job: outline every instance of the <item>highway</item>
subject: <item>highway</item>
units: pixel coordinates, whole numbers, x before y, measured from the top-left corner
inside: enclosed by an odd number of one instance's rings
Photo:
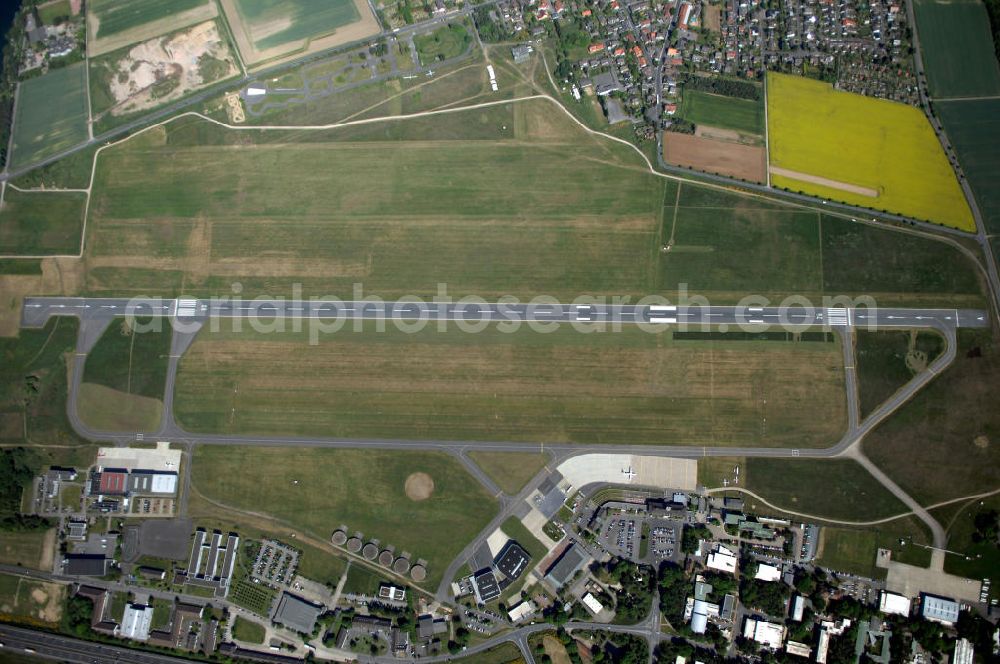
[[[134,650],[123,647],[87,641],[67,636],[0,624],[0,641],[4,645],[0,649],[0,653],[17,653],[75,664],[111,664],[115,663],[140,664],[174,664],[193,661],[180,657]]]
[[[952,309],[738,306],[677,306],[650,304],[629,304],[534,302],[527,303],[474,301],[444,302],[362,300],[358,301],[258,299],[201,299],[26,297],[22,310],[21,327],[42,328],[51,316],[68,315],[87,320],[102,320],[127,315],[169,317],[178,322],[201,322],[214,318],[254,319],[263,322],[275,319],[356,320],[389,320],[411,323],[423,321],[454,321],[458,323],[482,325],[494,322],[564,323],[671,324],[682,326],[732,326],[763,331],[773,326],[826,326],[832,328],[862,327],[867,329],[929,327],[989,327],[989,315],[983,310]]]

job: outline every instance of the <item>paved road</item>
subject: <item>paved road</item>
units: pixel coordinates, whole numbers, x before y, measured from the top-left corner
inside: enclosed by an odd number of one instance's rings
[[[668,324],[740,326],[763,330],[773,325],[883,328],[944,327],[989,327],[989,314],[983,310],[894,308],[854,309],[837,307],[669,306],[635,304],[491,303],[480,300],[454,303],[367,300],[362,301],[308,300],[215,300],[136,298],[31,297],[25,300],[22,310],[21,327],[40,328],[54,315],[76,316],[84,320],[103,320],[124,315],[169,317],[180,323],[197,323],[213,318],[245,318],[265,322],[276,318],[330,320],[452,321],[479,325],[490,322]]]

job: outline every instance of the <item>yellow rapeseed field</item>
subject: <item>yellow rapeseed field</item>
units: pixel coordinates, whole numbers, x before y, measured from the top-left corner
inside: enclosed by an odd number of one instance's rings
[[[939,223],[966,231],[975,231],[975,223],[957,180],[929,123],[921,110],[903,104],[835,90],[828,84],[796,76],[767,73],[767,89],[770,166],[812,176],[815,181],[809,182],[784,174],[772,174],[771,181],[775,186],[834,200]],[[836,187],[835,182],[854,186],[855,192]],[[817,183],[816,178],[836,181],[828,184]],[[874,197],[857,189],[873,190]]]

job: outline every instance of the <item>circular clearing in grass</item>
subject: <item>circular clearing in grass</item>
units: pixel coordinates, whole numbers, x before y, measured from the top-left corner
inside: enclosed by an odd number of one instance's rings
[[[420,501],[425,500],[432,495],[434,488],[434,484],[433,480],[428,474],[421,472],[417,472],[409,475],[406,480],[404,488],[407,497],[414,501]]]

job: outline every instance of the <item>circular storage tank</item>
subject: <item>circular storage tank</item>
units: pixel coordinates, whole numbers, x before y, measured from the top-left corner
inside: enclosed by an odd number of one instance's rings
[[[426,577],[426,572],[425,568],[421,565],[414,565],[410,571],[411,578],[415,581],[419,582],[424,580]]]
[[[356,553],[361,550],[362,546],[362,542],[358,537],[353,537],[348,539],[346,545],[349,552]]]
[[[332,534],[331,540],[333,544],[339,546],[343,546],[347,541],[347,536],[345,532],[341,530],[337,530]]]
[[[395,563],[393,565],[393,569],[396,573],[400,574],[404,574],[408,572],[410,568],[410,561],[406,558],[401,557],[396,559]]]
[[[364,547],[362,551],[362,555],[369,560],[374,560],[378,554],[378,550],[377,546],[371,543],[367,543]]]
[[[393,561],[393,553],[387,550],[383,550],[379,555],[378,560],[379,564],[385,567],[390,567]]]

